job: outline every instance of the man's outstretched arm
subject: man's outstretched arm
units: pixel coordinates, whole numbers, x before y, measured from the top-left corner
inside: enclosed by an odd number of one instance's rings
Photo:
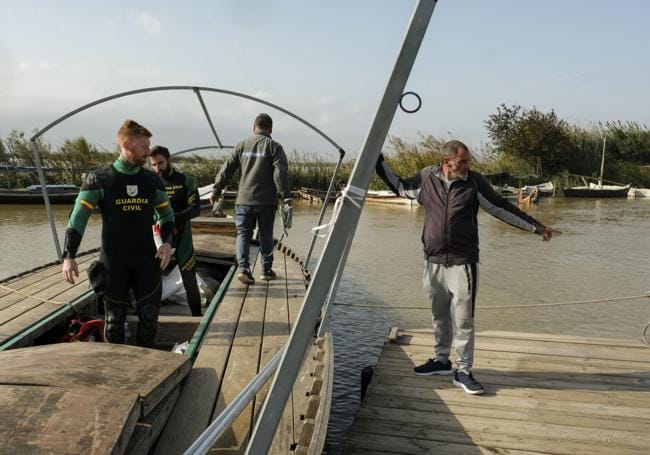
[[[493,216],[511,225],[527,231],[542,235],[544,241],[550,240],[554,234],[561,234],[561,231],[555,229],[544,225],[508,201],[495,191],[486,179],[479,173],[472,172],[469,178],[473,179],[477,186],[479,205],[486,211]]]
[[[422,171],[407,179],[403,179],[396,174],[393,171],[384,159],[383,154],[380,154],[376,166],[376,171],[379,176],[389,188],[392,191],[397,195],[403,197],[417,200],[419,195],[422,181]]]

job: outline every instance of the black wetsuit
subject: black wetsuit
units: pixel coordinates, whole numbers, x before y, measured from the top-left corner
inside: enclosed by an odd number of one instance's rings
[[[111,165],[88,174],[82,186],[71,215],[66,232],[64,258],[75,258],[88,220],[94,208],[99,207],[103,219],[100,259],[107,271],[107,281],[103,294],[106,314],[105,337],[110,342],[122,344],[125,340],[124,327],[127,309],[130,303],[130,289],[134,294],[139,321],[136,339],[137,345],[150,346],[155,340],[162,288],[160,264],[159,259],[155,258],[156,250],[151,227],[157,219],[164,241],[171,244],[174,218],[162,180],[155,173],[137,166],[132,166],[119,159]]]

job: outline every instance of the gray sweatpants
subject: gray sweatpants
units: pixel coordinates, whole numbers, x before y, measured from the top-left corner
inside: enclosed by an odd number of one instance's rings
[[[447,266],[431,263],[425,260],[425,267],[423,277],[423,286],[425,294],[431,303],[435,349],[435,360],[442,362],[448,362],[452,340],[454,341],[457,357],[457,367],[459,371],[469,372],[473,364],[474,341],[474,308],[478,284],[478,264],[471,264]]]

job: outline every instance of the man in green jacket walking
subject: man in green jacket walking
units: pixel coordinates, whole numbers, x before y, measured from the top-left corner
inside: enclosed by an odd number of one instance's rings
[[[271,138],[273,123],[269,114],[261,113],[255,119],[253,127],[253,135],[237,144],[217,175],[210,201],[215,204],[219,199],[221,191],[238,169],[241,174],[235,208],[235,222],[237,229],[236,249],[239,271],[237,276],[240,281],[246,284],[254,284],[255,281],[250,271],[249,250],[253,231],[257,223],[259,230],[262,264],[261,280],[273,280],[277,277],[272,269],[273,259],[273,228],[278,197],[282,198],[285,204],[291,204],[291,195],[288,180],[288,163],[282,146]]]
[[[121,152],[119,158],[112,164],[90,173],[84,181],[70,217],[65,236],[64,257],[62,268],[63,278],[72,285],[79,274],[75,258],[88,221],[95,207],[100,209],[102,216],[100,267],[107,273],[101,273],[105,282],[102,290],[105,309],[105,338],[112,343],[125,343],[125,325],[127,309],[130,304],[129,290],[134,292],[139,321],[135,342],[141,346],[150,346],[155,341],[162,288],[161,271],[169,264],[174,224],[174,216],[163,183],[156,173],[142,167],[150,154],[150,138],[152,134],[143,126],[132,120],[126,120],[118,132],[118,142]],[[156,250],[152,230],[154,219],[158,222],[164,244]]]
[[[177,260],[187,297],[187,302],[193,316],[201,316],[201,300],[196,277],[196,260],[194,254],[191,227],[191,219],[200,215],[200,200],[195,179],[176,170],[172,165],[172,159],[169,150],[165,147],[158,145],[151,150],[150,162],[152,167],[162,179],[174,213],[175,223],[174,243],[176,260]]]

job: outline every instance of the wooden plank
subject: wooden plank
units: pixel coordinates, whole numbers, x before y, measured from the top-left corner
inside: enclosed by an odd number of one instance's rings
[[[591,384],[587,387],[570,381],[554,380],[546,380],[538,378],[520,377],[514,374],[489,374],[483,371],[476,371],[476,377],[485,386],[488,393],[498,393],[502,390],[515,388],[540,389],[551,391],[557,396],[561,391],[572,390],[572,396],[581,397],[585,394],[602,395],[609,398],[638,403],[642,402],[650,406],[650,397],[647,392],[647,388],[641,389],[620,390],[618,386],[610,386],[599,384]],[[373,376],[373,382],[385,384],[398,384],[403,386],[424,387],[452,387],[450,378],[410,376],[406,375],[383,374],[378,376]],[[583,399],[590,401],[592,395],[588,395]]]
[[[503,449],[512,449],[562,455],[566,454],[585,455],[608,454],[614,453],[624,455],[632,454],[639,455],[647,453],[647,446],[644,441],[624,441],[636,446],[623,445],[609,438],[609,433],[599,433],[594,440],[585,438],[581,441],[570,439],[562,439],[544,431],[544,428],[534,428],[532,432],[522,435],[504,434],[494,431],[500,427],[498,422],[484,422],[476,427],[466,428],[458,422],[452,422],[446,427],[432,426],[433,422],[431,418],[436,416],[428,415],[429,419],[428,423],[410,422],[406,423],[400,422],[358,418],[353,426],[352,433],[363,433],[375,436],[381,436],[388,435],[422,441],[429,441],[434,453],[440,442],[445,443],[466,444],[470,446],[476,445],[491,448],[497,453]]]
[[[592,414],[593,410],[578,412],[566,409],[538,409],[534,407],[520,407],[512,399],[507,406],[503,404],[501,399],[490,399],[477,401],[468,396],[464,397],[458,397],[454,400],[422,400],[417,398],[392,396],[380,394],[375,391],[365,398],[363,408],[385,408],[393,409],[398,417],[402,410],[430,412],[438,415],[483,417],[488,418],[498,419],[504,422],[511,421],[553,424],[562,425],[568,427],[584,428],[644,432],[650,427],[650,419],[641,419],[637,417],[615,417],[611,415]],[[372,417],[364,411],[359,416]]]
[[[633,390],[646,390],[650,392],[650,377],[637,377],[643,372],[633,372],[628,375],[618,374],[612,370],[608,375],[594,372],[583,372],[577,371],[568,363],[563,364],[561,369],[557,364],[530,362],[523,360],[508,361],[510,360],[478,358],[474,363],[473,371],[477,374],[512,374],[513,376],[547,380],[570,381],[574,384],[573,388],[581,387],[587,389],[594,385],[610,386]],[[413,366],[425,362],[424,358],[414,361],[410,358],[402,358],[382,356],[378,366],[394,374],[405,376],[413,376]]]
[[[177,385],[171,393],[164,398],[153,411],[142,420],[137,423],[128,444],[126,451],[129,455],[147,455],[163,428],[177,400],[180,393],[180,385]]]
[[[248,287],[248,292],[245,299],[234,338],[230,355],[217,401],[211,420],[215,420],[225,408],[255,376],[259,370],[260,353],[264,326],[264,317],[267,300],[268,283],[259,279],[255,284]],[[253,402],[250,402],[235,420],[230,429],[215,443],[214,448],[233,450],[239,450],[246,445],[252,428],[253,408]],[[259,257],[258,263],[262,261]]]
[[[203,234],[193,235],[193,244],[195,251],[199,254],[217,258],[234,258],[236,255],[235,242],[235,238],[226,236]]]
[[[616,419],[625,418],[646,420],[650,419],[650,407],[635,400],[624,400],[592,393],[577,393],[571,390],[559,395],[554,391],[521,388],[523,389],[505,389],[499,390],[493,395],[484,395],[479,403],[474,399],[474,406],[501,408],[517,408],[523,410],[548,410],[552,412],[561,412],[609,417]],[[461,389],[451,386],[450,379],[444,380],[430,381],[427,387],[413,387],[405,386],[400,383],[371,383],[367,396],[371,397],[375,394],[402,399],[412,398],[429,402],[460,403],[466,403],[469,397]]]
[[[641,342],[628,340],[577,336],[573,336],[562,334],[549,334],[526,332],[487,331],[482,331],[476,334],[480,338],[489,338],[513,340],[525,339],[539,341],[553,341],[580,344],[590,344],[606,346],[622,346],[639,347]]]
[[[22,332],[26,328],[65,306],[51,303],[44,303],[35,306],[0,326],[0,340],[6,340]],[[65,301],[70,302],[83,295],[89,290],[87,287],[87,281],[83,281],[55,296],[57,301]],[[21,346],[25,346],[38,336],[64,320],[66,316],[64,313],[60,320],[53,320],[47,325],[40,326],[38,331],[33,332],[30,337],[23,339]]]
[[[232,343],[242,309],[248,286],[244,285],[235,278],[231,283],[207,331],[196,360],[190,373],[183,385],[179,399],[156,445],[156,454],[174,454],[183,453],[209,425],[222,382]],[[251,247],[251,256],[257,258],[257,247]]]
[[[6,384],[4,378],[0,387],[0,440],[2,444],[0,452],[10,454],[54,453],[58,454],[109,453],[121,454],[125,452],[126,446],[136,424],[140,411],[137,391],[125,389],[108,393],[98,393],[91,387],[82,387],[70,389],[33,384]],[[33,376],[32,382],[43,377]]]
[[[202,234],[223,235],[225,236],[236,237],[236,226],[233,218],[227,218],[223,217],[219,218],[213,217],[206,217],[200,216],[191,220],[193,235]]]
[[[553,355],[560,357],[569,356],[573,357],[577,356],[615,361],[622,360],[639,361],[646,362],[650,361],[650,350],[641,344],[637,347],[623,346],[614,346],[610,347],[590,345],[583,345],[552,341],[541,343],[534,340],[510,340],[502,343],[476,337],[476,345],[484,350],[527,353],[537,353]],[[397,343],[426,346],[433,347],[433,337],[424,335],[410,336],[403,334]]]
[[[347,442],[344,453],[349,454],[369,455],[384,454],[406,454],[411,455],[420,454],[424,455],[433,454],[458,455],[477,455],[481,454],[490,455],[541,455],[549,452],[536,452],[525,450],[508,449],[500,447],[496,450],[492,447],[479,446],[471,443],[465,444],[400,437],[389,435],[382,435],[362,433],[352,433]]]
[[[187,357],[177,354],[132,346],[104,343],[62,343],[0,352],[0,383],[22,385],[36,384],[53,387],[86,387],[93,390],[93,394],[113,390],[132,390],[139,394],[142,409],[141,414],[146,415],[186,376],[190,369],[190,362]]]
[[[31,294],[34,289],[38,291],[44,288],[44,282],[50,284],[62,281],[61,264],[57,264],[47,267],[32,273],[28,273],[20,277],[15,278],[6,282],[0,283],[14,290],[24,293]],[[88,264],[98,257],[98,253],[95,253],[83,256],[78,259],[78,266],[81,267]],[[0,309],[5,308],[6,297],[16,294],[7,289],[0,288]]]
[[[269,362],[288,340],[289,332],[289,316],[287,302],[286,257],[276,251],[274,255],[274,269],[277,274],[277,279],[269,282],[264,319],[264,325],[260,364],[260,369]],[[293,441],[293,416],[292,399],[289,399],[282,415],[275,435],[269,450],[269,454],[289,454]],[[269,390],[271,381],[268,381],[255,397],[253,415],[253,420],[256,420]]]
[[[642,371],[646,366],[647,362],[629,361],[622,361],[613,362],[606,360],[581,357],[564,356],[559,364],[557,357],[541,353],[525,353],[494,351],[486,351],[477,347],[474,352],[476,362],[497,360],[516,361],[534,363],[540,371],[547,370],[556,371],[560,369],[564,371],[569,366],[573,371],[587,373],[611,373],[623,376],[645,378],[650,377],[650,371]],[[432,349],[420,346],[399,345],[385,345],[381,357],[387,359],[408,357],[415,364],[419,364],[432,356]],[[450,359],[454,360],[456,354],[452,353]]]
[[[387,337],[388,341],[392,343],[396,343],[397,341],[399,328],[396,326],[393,327],[392,326]]]
[[[10,319],[12,317],[7,315],[8,309],[19,303],[27,302],[27,304],[36,305],[42,303],[42,300],[31,299],[23,294],[25,294],[42,299],[57,300],[53,297],[72,285],[62,280],[60,265],[56,274],[45,277],[39,278],[34,282],[28,285],[21,286],[34,277],[30,277],[12,285],[9,287],[18,291],[14,293],[4,289],[6,295],[0,298],[0,324]],[[87,277],[85,273],[92,262],[90,257],[87,261],[78,264],[80,275],[78,281],[86,281]]]

